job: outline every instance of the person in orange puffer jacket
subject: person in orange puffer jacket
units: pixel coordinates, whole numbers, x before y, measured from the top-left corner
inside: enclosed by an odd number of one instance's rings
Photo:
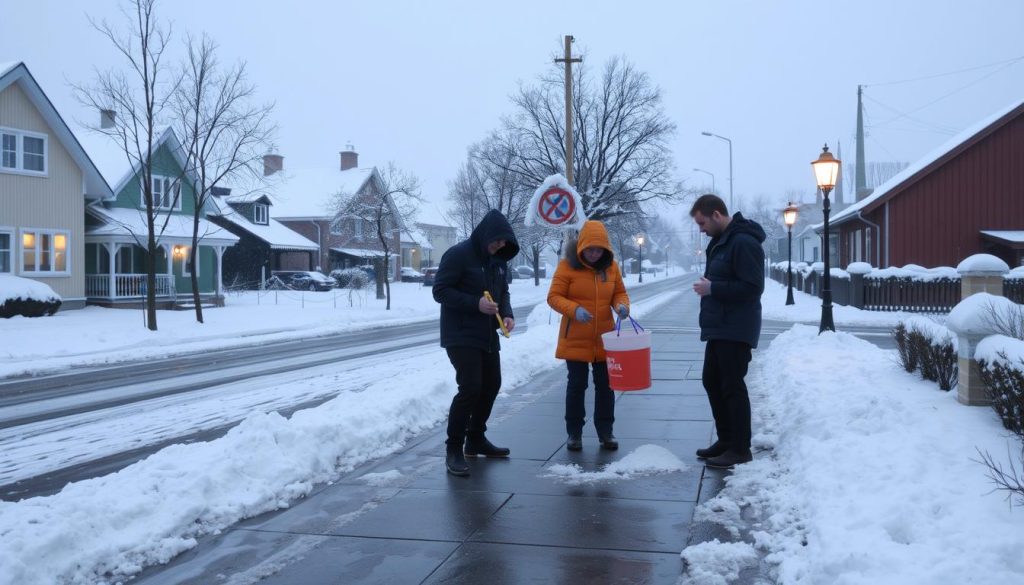
[[[568,375],[565,416],[568,450],[578,451],[582,449],[581,437],[586,415],[584,401],[588,380],[588,370],[592,368],[595,393],[594,404],[594,422],[602,449],[614,450],[619,447],[613,433],[615,396],[610,388],[605,353],[600,334],[613,330],[615,314],[624,319],[629,315],[629,298],[604,225],[598,221],[586,221],[577,238],[566,241],[564,256],[554,273],[547,299],[550,306],[562,315],[556,357],[566,360]]]

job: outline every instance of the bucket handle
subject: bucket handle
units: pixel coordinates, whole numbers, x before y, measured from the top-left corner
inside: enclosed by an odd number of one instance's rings
[[[628,316],[629,322],[633,326],[634,330],[637,335],[640,331],[644,331],[644,329],[632,316]],[[617,317],[616,332],[616,337],[620,336],[621,332],[621,326],[623,319]]]

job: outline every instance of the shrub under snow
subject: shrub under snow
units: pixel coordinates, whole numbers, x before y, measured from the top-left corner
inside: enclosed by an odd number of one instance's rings
[[[62,303],[62,298],[58,295],[46,284],[29,279],[10,275],[0,275],[0,317],[9,318],[15,316],[36,317],[55,314]]]

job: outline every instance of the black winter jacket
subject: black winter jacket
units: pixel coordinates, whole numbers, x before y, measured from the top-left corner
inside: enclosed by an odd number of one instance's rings
[[[706,254],[707,263],[704,275],[711,283],[711,293],[702,297],[699,321],[702,341],[719,340],[742,342],[756,349],[761,329],[761,307],[760,298],[764,288],[764,253],[761,244],[765,239],[765,232],[759,224],[736,213],[725,230],[709,242]]]
[[[514,318],[508,290],[507,264],[520,250],[511,225],[498,210],[491,209],[473,231],[469,239],[456,244],[444,253],[440,262],[432,291],[434,299],[441,304],[440,327],[441,347],[472,347],[487,351],[499,351],[498,332],[499,326],[495,316],[480,312],[478,303],[486,289],[499,306],[499,316]],[[503,238],[507,244],[493,256],[488,253],[487,244]]]

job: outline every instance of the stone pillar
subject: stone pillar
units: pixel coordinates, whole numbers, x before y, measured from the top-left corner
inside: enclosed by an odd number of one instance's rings
[[[961,302],[951,311],[949,321],[950,327],[958,336],[958,401],[963,404],[973,406],[991,406],[986,389],[981,379],[980,370],[974,356],[978,343],[986,337],[996,333],[986,319],[986,307],[965,301],[975,293],[986,293],[1002,297],[1003,289],[1003,277],[1009,270],[1008,264],[996,257],[986,254],[977,254],[966,259],[958,265],[957,270],[961,277]]]

